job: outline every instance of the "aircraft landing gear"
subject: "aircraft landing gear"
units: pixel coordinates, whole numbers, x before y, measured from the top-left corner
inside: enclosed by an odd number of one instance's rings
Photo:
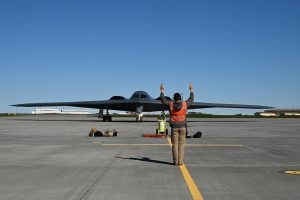
[[[112,120],[112,116],[110,115],[105,115],[102,117],[104,122],[111,122]]]
[[[143,106],[141,105],[137,107],[136,110],[136,115],[137,113],[136,119],[137,124],[138,122],[142,122],[143,120],[143,112],[142,114],[143,110]]]
[[[143,122],[143,114],[141,113],[139,114],[137,114],[136,119],[137,124],[139,122]]]
[[[103,120],[103,122],[111,122],[112,121],[112,117],[113,116],[109,115],[108,109],[106,109],[106,115],[103,114],[103,109],[100,109],[98,114],[98,118],[102,118]]]

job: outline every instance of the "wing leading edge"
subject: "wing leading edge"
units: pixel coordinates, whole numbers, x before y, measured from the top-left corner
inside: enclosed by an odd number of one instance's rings
[[[144,91],[137,91],[128,99],[121,96],[113,96],[109,100],[93,101],[88,101],[66,102],[58,102],[38,103],[34,103],[16,104],[11,106],[22,107],[40,107],[61,106],[65,106],[99,109],[99,113],[98,117],[102,117],[104,121],[112,121],[112,116],[108,114],[108,110],[115,110],[135,112],[137,114],[136,121],[141,123],[143,120],[143,116],[142,112],[150,112],[168,110],[169,108],[162,103],[159,99],[153,99],[149,94]],[[254,109],[269,109],[273,107],[256,105],[234,104],[210,103],[197,102],[193,102],[189,108],[190,109],[216,108],[231,108]],[[107,110],[106,115],[103,115],[103,110],[105,109]]]
[[[127,99],[125,100],[116,100],[94,101],[90,101],[68,102],[60,102],[38,103],[34,103],[16,104],[11,106],[20,107],[36,107],[59,106],[65,106],[78,107],[98,109],[109,109],[114,110],[131,111],[135,111],[138,106],[143,106],[143,111],[147,112],[167,110],[169,109],[158,100],[139,100],[135,101]],[[235,104],[211,103],[197,102],[193,102],[189,109],[193,109],[216,108],[231,108],[254,109],[270,109],[274,107],[257,105]]]
[[[213,108],[234,108],[251,109],[269,109],[274,107],[272,107],[259,105],[255,105],[239,104],[233,104],[215,103],[211,103],[197,102],[193,102],[189,109],[196,109]]]
[[[128,100],[106,100],[102,101],[88,101],[68,102],[58,102],[38,103],[34,103],[16,104],[11,106],[22,107],[40,107],[61,106],[80,107],[85,108],[104,109],[112,109],[130,105],[131,102]]]

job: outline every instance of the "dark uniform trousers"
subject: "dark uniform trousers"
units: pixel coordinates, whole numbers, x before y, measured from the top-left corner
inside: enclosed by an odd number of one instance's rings
[[[180,128],[172,128],[171,140],[172,142],[172,151],[174,164],[176,165],[180,164],[179,165],[183,164],[184,152],[185,143],[186,137],[186,128],[184,127]]]

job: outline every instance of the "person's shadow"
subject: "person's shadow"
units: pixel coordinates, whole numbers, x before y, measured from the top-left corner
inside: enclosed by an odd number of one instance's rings
[[[134,157],[126,157],[128,158],[124,157],[116,156],[116,158],[123,159],[134,160],[146,162],[155,163],[169,165],[173,165],[173,163],[164,161],[154,160],[147,157],[140,157],[142,158]]]

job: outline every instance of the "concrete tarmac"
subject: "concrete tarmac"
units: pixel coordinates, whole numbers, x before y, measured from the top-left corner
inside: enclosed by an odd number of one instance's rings
[[[184,162],[187,172],[195,183],[196,188],[189,189],[191,182],[186,182],[185,175],[179,167],[171,165],[172,161],[171,151],[167,139],[145,138],[140,137],[145,133],[154,133],[157,125],[156,119],[145,119],[145,123],[135,123],[135,118],[114,118],[112,122],[101,122],[97,118],[89,116],[75,116],[47,115],[43,116],[0,117],[0,200],[8,200],[86,199],[136,200],[147,199],[174,200],[193,199],[192,192],[199,191],[204,200],[270,200],[279,199],[300,200],[300,175],[285,174],[286,170],[300,170],[300,119],[189,119],[189,132],[193,134],[198,131],[205,132],[201,139],[187,139],[187,144]],[[92,138],[86,137],[92,127],[103,131],[108,128],[118,130],[118,136],[110,138]]]

